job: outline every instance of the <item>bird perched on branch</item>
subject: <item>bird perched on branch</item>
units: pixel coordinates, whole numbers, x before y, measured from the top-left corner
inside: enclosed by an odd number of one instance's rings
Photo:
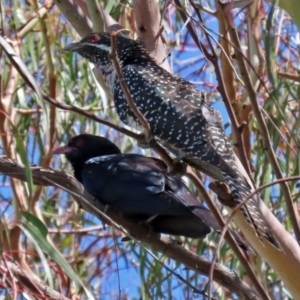
[[[142,223],[155,232],[184,236],[194,238],[203,238],[213,230],[220,231],[220,227],[211,212],[201,204],[192,194],[180,177],[167,174],[167,167],[163,161],[158,159],[136,154],[122,154],[117,146],[106,138],[87,134],[82,134],[71,138],[67,145],[57,148],[52,153],[57,154],[65,154],[67,159],[71,164],[74,170],[74,177],[81,182],[86,190],[104,205],[111,209],[136,222]],[[245,250],[249,249],[243,241],[235,232],[231,231],[240,246]]]
[[[214,110],[206,100],[204,95],[191,83],[168,72],[158,65],[140,42],[118,35],[116,37],[116,54],[122,74],[117,73],[110,55],[112,50],[111,35],[107,33],[93,33],[80,41],[67,46],[64,50],[76,52],[94,64],[101,73],[113,96],[117,112],[122,122],[141,131],[140,121],[132,111],[130,107],[120,84],[119,75],[125,81],[135,104],[147,121],[153,134],[179,158],[204,173],[216,179],[224,182],[230,187],[234,201],[238,204],[251,194],[251,187],[240,171],[236,163],[233,151],[224,132],[222,119],[218,111]],[[253,228],[255,232],[263,243],[263,237],[280,250],[280,245],[270,229],[259,208],[259,199],[252,198],[240,208],[246,220]]]

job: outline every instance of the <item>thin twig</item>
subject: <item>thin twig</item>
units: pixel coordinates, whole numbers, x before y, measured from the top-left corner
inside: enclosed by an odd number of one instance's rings
[[[237,141],[237,147],[239,155],[240,160],[242,163],[247,173],[251,176],[251,171],[248,159],[246,153],[245,149],[245,145],[243,135],[240,124],[239,125],[231,103],[229,99],[227,91],[224,83],[224,79],[218,65],[218,58],[215,51],[215,48],[210,40],[212,39],[220,46],[221,46],[211,34],[206,30],[205,26],[201,26],[204,31],[207,40],[210,46],[211,54],[208,51],[199,40],[195,34],[196,39],[200,45],[199,49],[203,51],[204,55],[213,66],[216,73],[216,77],[219,84],[217,89],[221,95],[230,119],[232,128],[236,137]],[[194,1],[190,0],[190,2],[195,10],[200,21],[204,24],[201,16],[199,12],[195,6]],[[225,51],[223,49],[223,53],[229,62],[231,63]],[[194,31],[191,26],[192,31]]]
[[[210,39],[211,37],[222,50],[222,46],[210,35],[205,27],[202,22],[202,24],[197,24],[202,28],[204,32],[210,45],[210,48],[213,54],[210,54],[204,45],[200,42],[196,33],[195,32],[191,23],[187,23],[187,28],[193,39],[195,43],[198,47],[203,53],[206,58],[214,67],[216,74],[217,79],[219,83],[218,90],[222,96],[225,105],[228,112],[229,117],[231,121],[233,130],[235,132],[237,140],[239,155],[241,161],[248,174],[251,174],[249,163],[246,155],[245,150],[244,142],[242,132],[239,125],[237,121],[230,102],[228,96],[227,92],[224,86],[224,83],[222,75],[219,69],[217,57]],[[180,0],[174,0],[176,7],[182,18],[184,23],[188,20],[185,12],[181,5]],[[194,8],[201,21],[201,16],[196,9],[193,1],[190,1]],[[223,49],[223,52],[229,63],[232,64],[226,54]],[[190,16],[191,17],[196,23],[196,20]]]
[[[230,234],[227,241],[232,248],[233,245],[233,251],[236,253],[248,274],[252,282],[263,299],[270,299],[263,287],[258,280],[252,268],[244,257],[241,251],[234,240]],[[205,56],[212,62],[215,67],[216,73],[218,70],[217,62],[213,61],[216,60],[216,56],[211,56],[206,49],[199,40],[190,23],[188,22],[187,27],[192,37],[199,48],[203,51]],[[207,194],[209,196],[204,199],[209,206],[209,207],[216,218],[222,229],[224,222],[220,221],[219,212],[210,204],[209,195]],[[187,18],[179,0],[174,0],[179,9],[178,10],[184,22],[186,22]],[[202,189],[201,184],[197,177],[192,175],[188,171],[186,176],[191,176],[191,178],[198,189]],[[220,86],[222,86],[222,77],[219,71],[219,78],[221,82]],[[244,155],[245,163],[247,162],[246,155]],[[227,95],[226,91],[224,89],[224,95]],[[232,112],[234,119],[236,115]],[[225,101],[229,104],[230,104],[230,101]],[[239,134],[242,139],[241,132],[239,133]],[[238,145],[243,146],[243,142],[241,141],[242,144]],[[205,189],[203,190],[207,193]]]
[[[54,99],[43,93],[43,96],[46,101],[61,109],[75,112],[84,116],[99,123],[110,127],[140,142],[144,142],[144,137],[125,128],[119,126],[105,119],[101,118],[90,112],[76,106],[66,104],[58,101]],[[172,170],[174,163],[172,159],[168,154],[165,149],[158,145],[158,143],[153,140],[150,143],[150,148],[156,152],[164,161],[167,165],[169,170]]]
[[[131,94],[122,73],[122,68],[121,70],[120,64],[118,60],[117,47],[117,40],[116,42],[117,35],[120,31],[111,33],[111,50],[110,57],[114,65],[119,82],[128,104],[131,110],[134,114],[144,129],[144,133],[145,141],[149,143],[149,147],[156,151],[165,162],[167,165],[170,172],[174,169],[174,165],[173,161],[164,149],[160,146],[158,144],[153,137],[150,126],[148,122],[137,106],[132,98]],[[141,141],[141,135],[137,140]]]
[[[101,118],[90,112],[86,110],[73,105],[65,104],[67,103],[60,102],[50,97],[44,93],[43,92],[43,96],[46,101],[59,108],[65,110],[75,112],[86,117],[99,123],[110,127],[126,135],[139,141],[141,139],[140,135],[129,130],[125,128],[119,126],[113,123],[108,120]]]
[[[248,90],[250,102],[251,102],[254,114],[258,122],[262,137],[264,149],[267,155],[268,159],[277,178],[278,179],[283,179],[284,177],[271,144],[270,138],[266,123],[263,117],[259,106],[256,99],[256,93],[251,81],[245,62],[243,53],[239,50],[235,52],[237,61],[239,62],[240,72],[243,76],[243,80],[246,88]],[[300,242],[300,233],[299,220],[297,219],[290,190],[288,186],[284,180],[280,185],[285,199],[289,215],[290,215],[292,226],[298,242]],[[236,45],[235,49],[241,49],[240,44],[239,38],[236,30],[234,27],[230,27],[231,25],[229,21],[228,25],[230,28],[230,34],[233,44]]]
[[[111,46],[110,59],[112,60],[121,87],[131,111],[132,111],[140,123],[144,130],[144,133],[146,142],[149,142],[152,138],[152,134],[150,126],[148,122],[144,116],[134,102],[131,96],[131,94],[125,80],[123,76],[122,70],[118,59],[117,46],[117,40],[116,42],[118,31],[117,32],[113,32],[111,35]]]
[[[44,46],[48,69],[47,67],[48,72],[47,73],[49,85],[49,95],[54,98],[56,97],[56,78],[57,78],[50,48],[51,45],[48,37],[51,33],[47,29],[45,21],[43,17],[39,17]],[[45,136],[46,140],[46,145],[44,148],[44,154],[42,158],[42,167],[49,167],[50,163],[52,159],[52,151],[56,137],[57,132],[56,127],[57,126],[56,121],[56,110],[55,106],[51,105],[50,106],[49,123],[48,132]],[[38,187],[33,194],[30,200],[29,206],[29,210],[37,217],[42,221],[44,220],[38,201],[41,195],[42,191],[42,187]]]
[[[233,250],[237,256],[256,289],[259,293],[262,299],[266,299],[270,300],[270,299],[260,282],[258,280],[254,271],[237,244],[235,240],[230,233],[226,230],[225,237],[227,242]],[[202,183],[196,175],[192,171],[188,170],[186,173],[186,176],[191,179],[194,184],[200,192],[203,198],[207,204],[214,215],[221,228],[223,228],[225,224],[224,220],[219,212],[213,203],[210,197]],[[212,274],[211,272],[209,277],[210,283],[213,281]],[[211,294],[210,285],[209,283],[208,292],[209,298]]]
[[[8,282],[14,290],[18,291],[23,291],[24,287],[29,295],[36,296],[33,298],[46,299],[52,299],[69,300],[71,299],[64,296],[64,295],[54,290],[33,276],[28,276],[28,270],[25,270],[19,266],[15,262],[11,262],[2,258],[0,264],[0,271],[2,278]],[[11,280],[8,278],[11,277],[14,283],[17,282],[17,284],[12,284]],[[19,285],[22,284],[22,286]]]
[[[278,252],[275,248],[268,244],[266,245],[262,245],[257,236],[253,232],[251,228],[245,221],[240,214],[236,217],[236,221],[244,233],[247,233],[247,238],[251,239],[251,244],[258,252],[273,268],[281,277],[289,288],[290,291],[295,295],[299,295],[299,286],[295,280],[291,280],[291,276],[288,276],[287,266],[295,266],[294,270],[297,269],[299,265],[299,246],[295,242],[292,237],[283,227],[278,221],[265,206],[261,202],[261,207],[264,215],[275,231],[275,233],[281,244],[284,248],[286,253],[289,252],[289,257],[285,256],[282,252]],[[239,167],[242,173],[247,180],[250,185],[253,186],[253,184],[248,175],[242,167],[237,159],[236,163],[240,166]],[[198,45],[197,41],[197,37],[192,28],[191,29],[191,34],[195,40],[196,44]],[[184,16],[184,12],[179,10],[179,11],[183,16],[183,20],[185,20]],[[180,1],[175,0],[176,3]]]
[[[299,153],[295,151],[291,144],[289,143],[287,139],[278,127],[270,116],[265,109],[261,106],[259,106],[261,111],[263,112],[266,117],[267,118],[268,118],[270,122],[273,126],[277,132],[283,140],[288,146],[290,149],[295,155],[295,156],[299,157]]]
[[[232,210],[229,217],[226,221],[224,226],[222,229],[218,243],[215,251],[213,257],[212,264],[210,272],[210,278],[213,278],[214,264],[216,263],[217,257],[217,249],[220,249],[222,241],[225,235],[228,231],[227,232],[230,223],[233,219],[235,215],[246,202],[250,200],[254,195],[267,188],[274,185],[282,183],[282,182],[295,181],[300,179],[300,176],[291,176],[293,177],[289,177],[276,180],[270,183],[265,184],[261,186],[254,191],[246,198],[240,203],[236,206]]]
[[[233,218],[235,213],[236,214],[238,212],[241,207],[242,206],[255,195],[261,191],[266,188],[274,185],[279,183],[279,184],[283,182],[293,181],[300,180],[300,175],[298,176],[294,176],[278,179],[274,181],[263,185],[258,188],[257,188],[241,202],[237,205],[234,208],[231,212],[230,219],[231,221]]]

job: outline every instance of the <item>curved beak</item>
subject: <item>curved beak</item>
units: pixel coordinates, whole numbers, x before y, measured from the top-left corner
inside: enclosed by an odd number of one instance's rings
[[[76,43],[72,43],[63,48],[64,51],[67,51],[76,52],[81,49],[82,49],[82,44]]]
[[[66,146],[62,146],[54,149],[52,149],[52,153],[55,154],[66,154],[72,152],[74,149],[72,147]]]

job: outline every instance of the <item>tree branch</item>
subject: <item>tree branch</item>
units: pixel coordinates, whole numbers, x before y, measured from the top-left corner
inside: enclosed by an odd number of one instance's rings
[[[240,70],[241,76],[243,76],[243,80],[246,88],[249,94],[249,98],[253,108],[253,111],[258,122],[262,137],[264,149],[266,152],[268,159],[272,166],[273,171],[276,175],[277,179],[282,179],[284,178],[275,154],[271,144],[268,129],[256,99],[256,92],[254,88],[247,69],[243,54],[241,50],[239,39],[236,29],[230,25],[230,21],[228,23],[230,30],[230,35],[234,45],[236,45],[235,50],[236,58],[238,62]],[[294,209],[293,202],[290,190],[286,182],[285,181],[281,183],[282,194],[283,193],[291,220],[294,232],[296,236],[298,241],[300,242],[300,232],[299,221],[297,217]]]
[[[151,55],[156,61],[159,65],[171,73],[170,65],[166,59],[166,54],[163,43],[161,35],[162,35],[162,28],[161,15],[159,10],[157,1],[133,0],[132,4],[134,10],[136,22],[136,28],[139,38],[142,42]]]
[[[34,298],[45,299],[52,299],[69,300],[71,299],[64,296],[64,295],[52,289],[40,280],[32,276],[29,277],[28,271],[23,269],[19,266],[12,262],[10,262],[6,259],[1,259],[0,266],[0,272],[3,278],[14,290],[17,289],[17,291],[26,291],[30,295],[34,296]]]
[[[109,218],[105,217],[105,221],[110,225],[116,223],[120,224],[119,229],[125,228],[128,233],[137,239],[150,245],[159,252],[184,264],[188,268],[207,276],[211,265],[210,262],[189,251],[183,247],[171,241],[167,238],[150,232],[147,228],[122,217],[114,211],[105,212]],[[105,211],[105,207],[97,200],[86,192],[81,184],[70,175],[62,171],[50,169],[44,169],[40,167],[31,167],[33,183],[45,186],[53,185],[58,186],[69,192],[78,203],[87,211],[100,218],[104,218],[101,211]],[[244,282],[233,272],[220,264],[216,264],[214,271],[214,280],[234,293],[240,296],[239,297],[251,300],[260,298],[252,288]],[[15,162],[0,157],[0,172],[18,179],[25,181],[25,168]],[[112,224],[111,220],[115,221]]]

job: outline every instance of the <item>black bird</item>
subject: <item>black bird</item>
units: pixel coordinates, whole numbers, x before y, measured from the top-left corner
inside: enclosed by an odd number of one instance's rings
[[[231,190],[234,200],[239,203],[251,194],[251,186],[240,172],[235,160],[234,154],[223,129],[223,122],[219,112],[213,109],[206,100],[204,95],[191,83],[168,72],[159,66],[151,57],[141,42],[118,35],[116,39],[117,44],[116,53],[122,71],[122,75],[129,89],[135,104],[147,120],[150,126],[153,135],[169,148],[179,158],[213,178],[227,183]],[[102,74],[114,98],[116,109],[121,121],[141,131],[139,121],[129,107],[121,86],[113,64],[109,56],[111,49],[111,35],[107,33],[93,33],[80,41],[67,46],[64,50],[76,52],[94,64]],[[241,209],[246,220],[253,228],[260,239],[264,238],[280,250],[280,245],[273,234],[260,210],[258,203],[260,199],[252,197]]]
[[[105,138],[87,134],[81,134],[70,139],[67,145],[54,149],[53,154],[64,154],[73,167],[75,178],[82,183],[85,189],[93,196],[103,204],[136,222],[142,223],[149,227],[155,232],[184,236],[194,238],[203,238],[211,232],[211,228],[220,232],[219,226],[211,212],[201,204],[192,194],[188,188],[178,176],[172,176],[167,173],[167,167],[164,162],[158,159],[136,154],[122,154],[117,146]],[[249,249],[236,233],[231,231],[242,248]]]

